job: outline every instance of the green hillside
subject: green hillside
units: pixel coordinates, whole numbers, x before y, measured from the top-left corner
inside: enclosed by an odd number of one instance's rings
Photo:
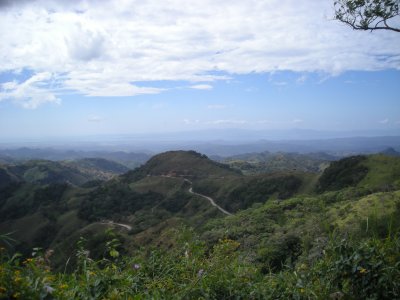
[[[244,175],[193,151],[171,151],[155,156],[139,168],[107,181],[78,186],[64,182],[47,169],[59,170],[63,176],[71,178],[70,168],[61,164],[49,165],[42,161],[30,162],[18,168],[2,166],[0,193],[0,243],[9,232],[16,241],[11,248],[4,244],[8,252],[20,251],[24,258],[29,258],[33,247],[55,250],[50,261],[43,265],[66,273],[62,276],[55,272],[52,280],[43,280],[39,269],[33,274],[36,258],[18,265],[1,254],[1,268],[12,271],[0,274],[2,282],[8,283],[4,289],[23,292],[26,299],[42,291],[45,283],[55,287],[57,298],[124,298],[135,295],[142,298],[205,298],[221,299],[236,298],[248,299],[250,293],[255,299],[272,298],[325,299],[338,291],[350,299],[392,299],[399,290],[400,275],[394,266],[400,262],[399,250],[400,218],[400,158],[377,155],[349,157],[332,163],[321,174],[290,171],[253,175]],[[88,160],[81,167],[108,169],[103,162]],[[207,196],[234,215],[227,215],[211,204]],[[38,280],[42,283],[33,288],[29,280]],[[19,271],[22,277],[15,282],[15,270]],[[130,267],[140,265],[140,270]],[[364,281],[368,288],[361,288]]]
[[[85,158],[81,159],[72,161],[66,161],[62,162],[63,165],[77,169],[80,172],[93,180],[97,179],[100,180],[106,180],[110,179],[116,175],[122,174],[127,172],[131,169],[119,163],[101,158]]]
[[[324,153],[312,153],[308,154],[288,153],[281,152],[273,153],[267,151],[259,153],[252,153],[237,155],[219,160],[227,164],[233,168],[240,170],[246,175],[256,174],[295,171],[318,173],[328,166],[330,161],[336,160],[337,158]]]
[[[229,211],[235,211],[247,208],[256,203],[263,203],[272,199],[286,199],[306,189],[305,185],[315,176],[308,174],[290,172],[284,173],[267,174],[250,176],[240,176],[225,178],[213,178],[196,181],[193,188],[200,193],[214,197],[218,203]]]
[[[137,169],[126,174],[126,178],[129,180],[147,176],[162,175],[176,177],[183,176],[187,178],[197,179],[202,178],[208,178],[212,177],[217,178],[227,176],[237,176],[242,174],[238,171],[236,171],[223,164],[215,162],[207,158],[208,157],[194,151],[170,151],[159,154],[153,157],[145,164]]]
[[[394,157],[377,154],[378,155],[362,156],[355,156],[347,158],[331,163],[330,167],[325,170],[319,180],[317,188],[318,191],[338,190],[348,187],[356,187],[360,189],[371,190],[391,190],[400,188],[400,157]]]
[[[73,184],[79,185],[91,179],[91,178],[77,169],[63,164],[59,162],[48,161],[42,160],[34,160],[16,164],[7,166],[8,171],[27,183],[28,182],[42,184],[58,183],[69,182]]]
[[[75,185],[80,185],[92,180],[105,180],[110,179],[115,176],[126,172],[130,169],[118,163],[98,158],[89,158],[72,161],[60,161],[58,162],[46,160],[33,160],[9,164],[0,165],[1,185],[8,180],[16,180],[39,184],[62,183],[68,182]]]

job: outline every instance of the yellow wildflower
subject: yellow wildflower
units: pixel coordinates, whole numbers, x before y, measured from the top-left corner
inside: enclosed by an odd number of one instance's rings
[[[28,258],[22,263],[26,264],[31,263],[33,260],[33,258]]]
[[[301,288],[300,291],[302,293],[306,292],[305,291],[304,288]]]
[[[63,284],[59,286],[60,289],[64,289],[68,288],[68,285],[67,284]]]
[[[359,272],[362,274],[363,274],[368,272],[369,271],[364,268],[361,268]]]

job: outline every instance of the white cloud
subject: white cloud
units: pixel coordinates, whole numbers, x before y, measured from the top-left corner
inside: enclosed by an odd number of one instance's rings
[[[95,115],[90,115],[87,120],[90,122],[96,122],[94,123],[100,122],[104,120],[102,117]]]
[[[248,92],[254,92],[258,91],[258,88],[254,87],[248,87],[250,88],[246,88],[245,91]]]
[[[152,105],[151,108],[155,110],[158,110],[163,109],[167,106],[166,105],[165,103],[156,103]]]
[[[386,119],[380,120],[379,123],[382,124],[388,124],[389,123],[389,119],[387,117]]]
[[[299,124],[305,122],[301,119],[295,118],[297,119],[293,119],[292,122],[294,124]]]
[[[206,124],[221,125],[226,125],[224,124],[233,125],[239,125],[248,124],[249,122],[245,120],[221,119],[223,120],[217,120],[206,122]]]
[[[260,120],[256,121],[256,124],[273,124],[273,122],[269,120]]]
[[[200,120],[196,120],[184,119],[183,122],[184,123],[187,125],[192,125],[201,123],[200,122]]]
[[[278,86],[286,86],[288,83],[284,81],[273,81],[272,84]]]
[[[229,106],[221,104],[210,104],[212,105],[208,105],[207,108],[211,110],[218,110],[225,109]]]
[[[51,73],[59,78],[62,90],[66,89],[89,96],[132,96],[140,94],[159,93],[164,90],[152,87],[152,81],[164,80],[192,82],[191,88],[211,89],[213,80],[227,80],[229,74],[242,74],[270,72],[289,70],[297,72],[319,72],[332,75],[351,70],[378,70],[390,68],[400,69],[400,40],[393,32],[362,32],[354,31],[330,18],[333,14],[331,1],[299,0],[294,6],[292,0],[249,1],[229,0],[201,0],[196,2],[180,0],[118,1],[69,1],[39,0],[35,1],[22,1],[7,7],[0,7],[0,35],[2,39],[0,46],[0,72],[28,69],[35,74]],[[44,97],[32,98],[27,106],[33,107],[46,102],[57,102],[57,98],[45,87],[36,87],[36,93],[40,91]]]
[[[52,74],[47,72],[43,72],[34,75],[25,81],[21,83],[17,83],[16,81],[8,82],[2,84],[0,92],[0,101],[8,99],[12,99],[16,103],[24,108],[33,109],[37,108],[39,105],[50,102],[53,103],[58,104],[62,101],[51,91],[51,85],[55,80]]]
[[[307,80],[307,76],[305,74],[301,75],[298,79],[297,77],[296,82],[298,84],[302,84]]]
[[[210,90],[214,87],[212,85],[204,84],[200,84],[198,85],[194,85],[189,87],[193,89],[204,90]]]

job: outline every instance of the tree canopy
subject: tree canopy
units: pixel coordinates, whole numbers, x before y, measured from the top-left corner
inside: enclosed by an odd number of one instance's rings
[[[400,0],[335,0],[334,4],[335,10],[335,19],[336,19],[348,25],[356,30],[389,30],[397,32],[400,32],[400,28],[394,24],[399,24],[399,22],[393,22],[395,17],[399,17],[399,4]]]

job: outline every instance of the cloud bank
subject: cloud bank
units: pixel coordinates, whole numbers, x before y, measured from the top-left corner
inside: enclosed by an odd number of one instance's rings
[[[153,81],[186,81],[189,87],[197,89],[211,89],[213,81],[226,79],[227,75],[274,72],[284,70],[299,72],[320,72],[333,75],[352,70],[400,69],[400,38],[393,32],[356,32],[333,20],[333,7],[331,1],[309,0],[272,0],[268,1],[256,0],[185,1],[181,0],[67,1],[2,1],[0,7],[0,34],[2,38],[0,45],[0,72],[16,72],[28,69],[33,75],[25,81],[3,83],[0,93],[0,100],[11,99],[30,109],[47,102],[59,102],[59,96],[67,91],[88,96],[129,96],[159,93],[164,90],[152,86]],[[57,90],[48,88],[51,78],[58,78]]]

